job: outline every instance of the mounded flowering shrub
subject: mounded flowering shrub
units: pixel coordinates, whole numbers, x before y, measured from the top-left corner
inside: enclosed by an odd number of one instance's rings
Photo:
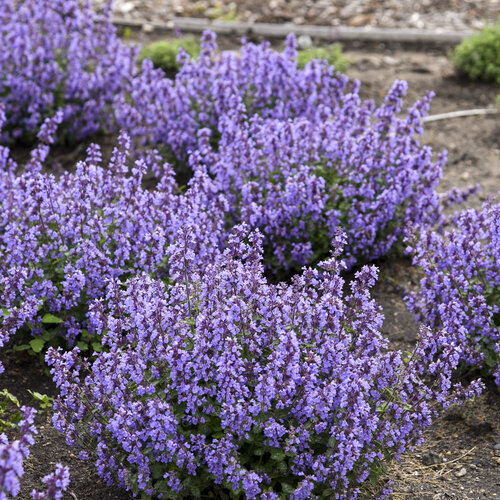
[[[186,59],[175,80],[168,79],[146,62],[132,84],[131,93],[122,95],[116,102],[117,121],[144,145],[154,145],[176,157],[176,165],[184,169],[185,159],[191,168],[203,163],[229,201],[228,227],[243,222],[261,230],[265,238],[266,262],[272,268],[298,269],[304,264],[317,262],[328,255],[330,241],[337,227],[341,226],[349,236],[345,254],[351,264],[372,260],[384,255],[400,240],[407,224],[438,224],[441,220],[440,198],[436,192],[445,158],[444,153],[435,158],[429,147],[420,145],[417,136],[422,133],[422,118],[430,107],[431,92],[409,109],[405,118],[399,118],[407,88],[406,82],[396,81],[380,107],[358,97],[359,82],[351,83],[324,61],[312,61],[302,70],[297,68],[295,40],[291,35],[284,53],[278,53],[265,44],[244,43],[239,54],[228,52],[215,55],[215,35],[207,31],[203,38],[201,56],[195,60]]]
[[[33,151],[31,161],[17,174],[19,168],[9,157],[7,148],[0,149],[0,302],[2,309],[0,320],[0,346],[19,330],[30,330],[36,338],[29,342],[35,352],[40,351],[45,342],[54,340],[61,335],[71,346],[78,336],[88,338],[89,334],[86,318],[89,302],[103,294],[109,279],[125,280],[139,273],[146,272],[157,278],[168,279],[168,263],[165,252],[181,225],[191,221],[197,224],[193,250],[198,261],[211,261],[222,245],[225,202],[224,197],[211,195],[212,183],[205,172],[198,170],[185,194],[177,194],[173,174],[167,175],[168,165],[160,166],[164,176],[154,191],[142,187],[143,173],[148,169],[161,169],[152,153],[147,159],[127,165],[129,138],[122,134],[108,166],[102,166],[99,146],[91,145],[86,161],[78,163],[74,173],[65,173],[59,178],[42,171],[42,164],[48,152],[48,144],[42,144]],[[62,119],[60,111],[53,119],[47,120],[38,137],[47,143],[52,142],[58,119]]]
[[[0,10],[0,101],[5,107],[7,123],[1,136],[3,140],[22,137],[33,138],[45,118],[54,114],[57,109],[63,108],[67,137],[78,140],[112,124],[113,116],[111,105],[116,94],[124,89],[134,73],[135,50],[124,45],[117,36],[111,21],[111,1],[107,1],[101,12],[94,12],[91,1],[65,0],[1,0]]]
[[[414,264],[420,267],[426,275],[420,282],[421,289],[418,294],[411,295],[406,299],[410,308],[416,315],[417,319],[426,323],[433,328],[445,327],[449,335],[444,337],[442,342],[462,346],[464,351],[460,361],[474,369],[483,369],[483,373],[493,376],[496,383],[500,386],[500,268],[498,264],[500,253],[500,204],[498,200],[485,203],[482,210],[469,209],[461,212],[455,218],[453,228],[441,234],[428,230],[419,233],[417,241],[413,246]]]
[[[314,120],[322,120],[334,115],[339,108],[341,96],[348,87],[348,78],[340,75],[325,61],[312,61],[302,70],[297,68],[296,59],[297,55],[295,38],[291,34],[287,40],[287,49],[281,53],[271,49],[268,43],[258,45],[244,42],[239,54],[227,51],[216,55],[215,33],[207,31],[202,38],[200,56],[193,60],[181,55],[182,66],[174,81],[165,77],[163,71],[154,68],[151,61],[144,60],[141,71],[133,79],[130,91],[122,93],[117,99],[115,111],[118,125],[145,145],[162,146],[180,160],[185,160],[189,150],[195,148],[197,131],[205,126],[216,132],[220,117],[242,106],[250,116],[256,113],[269,118],[286,119],[298,116]]]
[[[452,58],[458,72],[466,76],[472,80],[500,83],[500,21],[495,24],[491,25],[485,27],[479,32],[467,37],[456,47],[452,53]]]
[[[30,456],[30,447],[34,442],[34,436],[38,433],[33,423],[37,411],[32,408],[23,406],[21,409],[21,420],[19,423],[19,431],[20,435],[19,439],[10,442],[4,433],[0,434],[0,500],[8,500],[6,499],[18,496],[20,489],[20,480],[24,473],[23,462]],[[45,476],[42,480],[46,487],[44,492],[33,490],[31,493],[32,500],[61,500],[63,493],[67,488],[69,484],[69,469],[58,463],[55,471]]]
[[[199,130],[197,150],[190,158],[192,168],[201,163],[205,165],[228,200],[232,224],[244,222],[261,231],[265,237],[266,261],[273,269],[297,267],[323,259],[328,255],[331,239],[339,225],[347,233],[348,243],[345,251],[349,264],[375,259],[386,254],[401,238],[407,224],[435,224],[441,221],[441,202],[437,190],[445,157],[444,153],[435,161],[429,147],[420,145],[415,135],[422,132],[421,119],[427,111],[432,95],[428,95],[409,109],[406,118],[395,118],[402,110],[407,82],[397,81],[387,95],[384,103],[378,109],[369,101],[362,102],[357,93],[345,94],[334,119],[321,122],[299,118],[287,121],[256,116],[249,120],[244,112],[223,116],[219,123],[219,138],[217,151],[211,146],[212,132],[207,128]]]
[[[172,280],[169,284],[146,277],[133,278],[125,288],[115,281],[110,284],[105,297],[92,303],[88,319],[110,351],[98,353],[92,364],[81,357],[77,348],[65,353],[51,348],[46,358],[61,395],[55,401],[54,425],[66,435],[67,442],[80,448],[82,458],[94,458],[100,477],[148,498],[199,498],[203,496],[257,498],[354,498],[373,489],[386,463],[419,440],[422,431],[442,407],[446,407],[455,397],[471,395],[465,390],[450,387],[450,374],[460,353],[460,346],[450,346],[442,357],[427,364],[437,341],[428,329],[422,332],[422,342],[406,362],[398,352],[386,352],[387,342],[379,332],[383,317],[368,293],[377,275],[376,267],[363,267],[344,296],[341,262],[333,258],[294,277],[290,284],[270,285],[263,277],[261,237],[238,225],[221,257],[202,268],[196,265],[191,241],[193,226],[186,226],[168,251]],[[341,237],[337,234],[336,255],[341,253]],[[427,373],[433,378],[428,386],[423,379]]]

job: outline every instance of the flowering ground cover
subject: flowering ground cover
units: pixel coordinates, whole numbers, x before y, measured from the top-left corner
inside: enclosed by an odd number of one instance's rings
[[[33,1],[5,0],[0,11],[0,39],[4,48],[0,57],[0,101],[4,106],[7,120],[2,131],[3,139],[32,139],[45,117],[50,116],[58,109],[62,109],[65,125],[59,134],[59,140],[78,140],[111,124],[111,103],[114,96],[125,84],[132,74],[134,62],[134,51],[120,42],[109,19],[110,2],[106,2],[101,12],[96,12],[89,1],[81,5],[75,0],[53,0]]]
[[[94,17],[88,5],[43,2],[36,16],[14,17],[14,1],[1,12],[13,27],[28,25],[17,38],[22,46],[38,46],[47,22],[60,31],[42,64],[20,78],[25,85],[52,60],[62,76],[57,88],[40,86],[31,104],[20,103],[8,83],[18,73],[7,56],[2,65],[4,142],[35,131],[38,143],[25,161],[15,162],[5,144],[0,149],[0,214],[2,383],[12,392],[26,378],[15,367],[49,368],[53,379],[32,380],[32,392],[45,385],[55,401],[34,392],[44,436],[54,436],[53,424],[74,451],[70,471],[58,463],[38,476],[21,477],[37,450],[32,410],[24,406],[19,418],[3,405],[0,462],[1,495],[59,499],[73,476],[78,484],[93,482],[112,499],[135,493],[145,498],[349,498],[387,496],[392,488],[389,467],[412,452],[431,423],[449,408],[468,408],[484,387],[495,387],[498,358],[497,290],[498,202],[493,199],[482,210],[454,217],[445,200],[462,200],[461,191],[439,188],[446,158],[418,139],[431,96],[427,94],[401,117],[407,84],[400,79],[373,102],[363,100],[363,87],[318,61],[297,69],[294,37],[289,37],[283,54],[264,45],[244,44],[241,55],[216,53],[213,34],[205,33],[200,59],[186,60],[174,82],[146,62],[134,67],[134,51],[122,46],[104,13]],[[395,316],[385,321],[378,301],[377,267],[363,263],[377,259],[385,277],[398,261],[416,278],[413,308],[422,324],[408,321],[402,346],[389,342],[399,331]],[[82,137],[104,126],[117,135],[109,153],[93,144],[76,164],[56,175],[51,171],[61,136]],[[94,63],[84,67],[60,62],[79,44],[73,21],[81,18],[104,37]],[[87,86],[87,98],[60,91],[62,84],[80,75]],[[457,240],[482,258],[457,268]],[[115,70],[106,50],[110,42],[128,62],[119,66],[120,76],[106,83]],[[485,381],[460,376],[465,362],[478,368],[486,360]],[[417,236],[415,265],[396,252]],[[482,316],[446,315],[473,306],[481,308]],[[15,109],[27,109],[30,119],[25,122]],[[425,281],[420,268],[439,277]],[[469,295],[460,287],[469,282]]]

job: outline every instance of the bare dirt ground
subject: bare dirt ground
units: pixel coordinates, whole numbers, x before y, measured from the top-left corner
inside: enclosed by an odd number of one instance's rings
[[[433,424],[425,433],[425,443],[392,465],[388,478],[394,482],[394,498],[438,499],[455,498],[463,499],[500,498],[500,451],[494,448],[500,441],[500,394],[497,388],[488,388],[479,399],[463,407],[454,409]],[[466,82],[455,75],[451,64],[444,53],[423,53],[419,51],[392,51],[379,46],[371,49],[346,53],[353,63],[347,75],[362,80],[362,95],[380,102],[394,79],[406,79],[409,84],[408,106],[430,89],[437,93],[430,113],[492,106],[499,89],[495,86]],[[436,151],[449,149],[449,157],[441,187],[443,192],[454,186],[464,187],[477,181],[484,186],[481,195],[470,202],[478,206],[487,194],[500,191],[500,115],[447,119],[427,124],[422,140]],[[27,499],[32,488],[40,486],[40,478],[53,470],[56,461],[71,466],[70,492],[64,499],[91,500],[119,500],[129,498],[125,492],[105,485],[98,479],[92,463],[80,461],[75,451],[65,445],[64,438],[51,427],[50,413],[37,417],[39,433],[30,458],[27,463],[22,492],[18,498]],[[373,294],[384,309],[386,319],[383,330],[394,348],[408,350],[415,341],[418,327],[404,305],[402,297],[405,289],[414,289],[418,284],[419,276],[406,259],[380,261],[381,277]],[[55,388],[35,358],[15,356],[4,350],[0,354],[6,370],[0,377],[0,387],[6,387],[26,404],[31,403],[27,388],[54,396]],[[72,163],[82,152],[61,150],[57,153],[61,165]],[[493,6],[495,2],[476,2]]]

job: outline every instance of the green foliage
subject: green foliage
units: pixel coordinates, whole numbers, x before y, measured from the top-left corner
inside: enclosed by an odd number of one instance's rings
[[[33,398],[35,400],[39,402],[39,411],[43,411],[47,409],[52,407],[53,399],[53,398],[48,396],[44,394],[39,393],[35,391],[28,390],[28,392]]]
[[[342,54],[341,47],[339,44],[336,44],[325,47],[316,47],[300,50],[298,53],[297,62],[297,66],[302,69],[309,62],[316,59],[326,60],[329,65],[333,65],[338,72],[343,73],[347,70],[350,64],[349,60]]]
[[[177,56],[181,47],[192,57],[195,58],[199,55],[200,48],[198,43],[191,37],[186,37],[169,41],[163,40],[152,43],[142,48],[138,60],[140,64],[145,59],[150,59],[156,68],[160,68],[168,75],[174,74],[179,70],[180,66],[177,60]]]
[[[21,418],[20,410],[20,404],[17,398],[10,393],[9,393],[7,389],[3,389],[0,393],[0,432],[8,428],[17,426]]]
[[[495,25],[486,27],[478,33],[463,40],[461,44],[456,47],[452,54],[453,60],[458,71],[473,80],[478,80],[486,82],[496,82],[500,84],[500,22]]]
[[[35,328],[33,324],[26,324],[27,328],[23,329],[19,337],[24,339],[17,345],[13,347],[13,351],[27,351],[31,356],[38,355],[43,363],[46,352],[49,347],[58,348],[56,347],[68,348],[68,344],[64,336],[64,325],[58,327],[56,323],[64,323],[63,320],[54,316],[54,318],[60,321],[53,321],[49,324],[44,324],[46,323],[42,318],[42,324],[41,333],[32,338],[32,332]],[[77,338],[75,346],[79,348],[81,352],[91,357],[97,352],[103,352],[103,346],[99,337],[95,334],[91,334],[84,328]],[[40,331],[39,324],[35,330]],[[47,313],[44,318],[51,315]]]
[[[21,405],[18,399],[6,389],[3,389],[0,393],[0,432],[2,432],[8,428],[13,428],[17,427],[21,419],[21,410],[20,412]],[[53,398],[35,391],[27,390],[33,399],[39,403],[38,413],[42,412],[52,407]]]

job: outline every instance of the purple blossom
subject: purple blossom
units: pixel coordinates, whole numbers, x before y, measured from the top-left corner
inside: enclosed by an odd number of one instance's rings
[[[420,145],[416,137],[422,133],[422,119],[431,104],[432,92],[413,105],[404,118],[396,118],[402,112],[407,83],[396,80],[379,109],[370,101],[361,101],[358,82],[352,82],[323,62],[313,61],[302,70],[297,69],[293,35],[288,38],[286,52],[278,53],[265,44],[243,43],[240,54],[225,52],[215,55],[215,34],[205,32],[201,57],[186,62],[173,81],[146,61],[129,90],[120,95],[115,103],[117,122],[144,146],[157,146],[183,170],[187,161],[192,170],[204,165],[213,177],[218,190],[229,199],[229,226],[244,222],[264,233],[267,267],[299,270],[302,265],[317,262],[328,255],[331,239],[340,225],[347,234],[346,258],[349,265],[380,258],[401,241],[407,224],[438,224],[442,221],[440,197],[436,191],[446,157],[444,152],[434,161],[430,147]]]
[[[312,61],[302,71],[297,68],[293,34],[287,40],[288,49],[281,53],[271,49],[268,43],[258,45],[244,42],[239,54],[227,51],[216,55],[215,33],[207,31],[203,34],[200,55],[196,60],[186,60],[174,81],[167,79],[162,71],[154,68],[151,61],[145,60],[141,71],[133,78],[131,89],[122,93],[115,104],[118,125],[127,130],[131,136],[139,138],[142,143],[157,146],[164,146],[179,159],[186,159],[187,152],[195,147],[197,131],[206,127],[216,131],[219,119],[224,115],[246,110],[250,116],[256,113],[264,117],[284,120],[298,116],[316,121],[330,118],[339,109],[341,96],[347,88],[348,80],[345,76],[336,74],[333,67],[329,66],[323,61]]]
[[[500,269],[498,265],[498,257],[500,253],[500,205],[494,198],[483,205],[482,210],[469,209],[456,214],[453,218],[451,228],[441,234],[428,229],[414,228],[415,240],[412,245],[414,264],[420,267],[425,274],[420,283],[420,292],[407,296],[407,303],[418,319],[432,328],[444,328],[447,333],[436,347],[436,352],[445,349],[454,349],[461,362],[483,370],[493,376],[496,383],[500,385],[500,323],[499,319],[500,307]]]
[[[50,349],[46,358],[60,393],[55,403],[54,425],[66,434],[68,442],[93,455],[100,476],[131,491],[160,496],[175,490],[177,495],[194,496],[207,487],[213,493],[220,487],[244,492],[246,498],[277,498],[273,485],[280,484],[292,498],[307,498],[325,491],[342,498],[356,496],[374,468],[383,467],[387,457],[397,457],[420,439],[422,431],[449,402],[478,392],[478,385],[466,390],[451,386],[450,379],[459,358],[442,356],[428,369],[436,336],[425,330],[413,357],[406,363],[398,352],[386,352],[387,342],[380,333],[383,316],[368,292],[378,275],[375,267],[364,267],[358,272],[348,294],[343,294],[342,264],[333,258],[320,264],[318,269],[305,269],[288,284],[270,285],[263,276],[261,234],[248,232],[248,226],[237,226],[222,255],[202,267],[194,261],[190,228],[180,230],[177,240],[167,249],[174,278],[169,284],[142,275],[132,279],[124,286],[110,283],[106,298],[90,305],[89,324],[101,334],[109,352],[99,353],[93,363],[83,360],[76,349],[66,353]],[[437,383],[427,386],[422,375],[430,371]]]
[[[328,255],[331,241],[339,227],[345,231],[347,239],[345,254],[348,265],[382,257],[401,239],[408,224],[436,224],[442,221],[440,196],[436,192],[445,158],[443,154],[435,163],[430,149],[419,145],[414,136],[419,130],[420,118],[428,107],[431,95],[416,103],[404,119],[396,119],[406,88],[406,82],[396,82],[380,108],[374,109],[370,102],[362,103],[356,94],[348,94],[340,99],[341,104],[334,119],[320,122],[299,118],[286,121],[255,116],[248,121],[246,115],[222,116],[219,122],[219,140],[217,149],[210,147],[211,130],[199,130],[197,151],[191,154],[190,163],[193,169],[205,164],[219,188],[228,198],[232,224],[243,222],[262,231],[265,239],[267,265],[275,269],[279,266],[297,268],[308,263],[314,263]]]
[[[30,455],[30,447],[34,442],[34,436],[37,432],[34,423],[34,418],[36,414],[36,409],[22,406],[21,411],[22,419],[19,423],[19,432],[20,436],[17,440],[10,442],[4,433],[0,434],[0,499],[7,499],[9,494],[16,498],[20,490],[20,479],[24,473],[23,463]]]
[[[42,492],[32,491],[31,496],[32,500],[62,500],[63,494],[69,485],[70,481],[69,469],[58,462],[55,471],[45,476],[42,481],[46,486],[46,491]]]
[[[158,170],[157,159],[153,153],[144,160],[137,160],[130,168],[128,164],[130,141],[123,133],[109,163],[104,168],[98,146],[91,144],[86,161],[78,162],[75,173],[65,173],[59,177],[42,172],[43,155],[37,153],[44,145],[39,146],[22,172],[15,174],[18,168],[4,148],[0,170],[0,298],[2,305],[0,320],[0,345],[29,323],[33,333],[39,334],[48,328],[43,319],[48,312],[61,322],[60,327],[49,322],[71,345],[84,330],[88,330],[86,315],[89,302],[103,295],[109,281],[125,280],[139,273],[149,273],[154,277],[167,279],[170,272],[166,248],[175,238],[181,226],[191,223],[193,262],[210,261],[220,250],[225,237],[223,226],[227,204],[223,196],[214,193],[213,183],[202,167],[194,175],[186,192],[178,195],[173,172],[168,165],[162,165],[163,177],[156,189],[151,191],[141,186],[146,169]],[[54,129],[51,122],[59,119],[57,115],[46,123],[43,137],[50,142],[48,131]]]
[[[24,137],[32,137],[47,116],[52,116],[60,107],[63,111],[65,128],[68,137],[79,139],[92,134],[101,129],[113,126],[112,103],[115,95],[127,86],[134,72],[136,51],[121,42],[111,21],[111,1],[106,1],[101,11],[95,12],[90,1],[64,0],[3,0],[0,9],[0,41],[3,48],[0,55],[0,101],[5,107],[7,122],[2,135],[3,140]]]

